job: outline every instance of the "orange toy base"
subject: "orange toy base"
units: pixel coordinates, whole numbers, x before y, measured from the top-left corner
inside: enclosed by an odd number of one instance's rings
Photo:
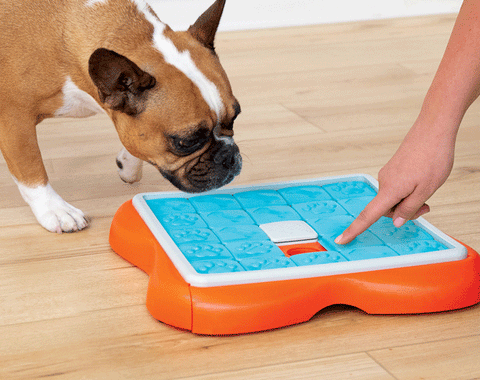
[[[186,283],[135,209],[129,200],[119,208],[113,220],[110,232],[110,244],[115,252],[150,275],[146,304],[153,317],[167,324],[199,334],[213,335],[238,334],[274,329],[307,321],[323,308],[337,303],[353,306],[371,314],[408,314],[436,312],[464,308],[480,302],[480,255],[468,246],[468,256],[463,260],[426,265],[303,279],[214,287],[195,287]]]

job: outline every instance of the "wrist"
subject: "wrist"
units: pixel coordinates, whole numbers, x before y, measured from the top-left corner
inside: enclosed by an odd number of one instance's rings
[[[418,127],[427,129],[429,134],[433,137],[438,136],[451,136],[453,139],[457,134],[459,128],[466,111],[467,110],[460,105],[455,105],[443,100],[445,97],[434,98],[427,95],[415,124]]]
[[[432,125],[440,124],[449,126],[452,128],[458,128],[465,114],[468,107],[456,102],[450,98],[445,94],[436,95],[429,92],[425,98],[418,119],[424,123]]]

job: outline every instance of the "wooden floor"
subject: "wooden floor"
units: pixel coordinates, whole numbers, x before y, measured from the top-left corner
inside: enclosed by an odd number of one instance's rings
[[[145,306],[148,276],[113,253],[108,244],[109,226],[118,207],[137,193],[173,189],[153,168],[147,167],[141,184],[132,186],[122,183],[116,174],[115,157],[120,145],[111,122],[102,116],[82,120],[66,119],[45,121],[39,128],[40,144],[52,184],[65,199],[89,214],[92,226],[82,233],[57,235],[42,230],[24,204],[8,172],[4,161],[0,159],[0,379],[335,379],[396,380],[419,379],[464,380],[480,379],[480,305],[459,311],[425,315],[373,316],[352,308],[337,306],[321,311],[308,323],[273,331],[240,336],[220,337],[198,336],[169,327],[151,318]],[[244,157],[244,168],[235,185],[356,173],[367,173],[376,176],[381,166],[388,160],[415,119],[445,47],[455,16],[440,16],[270,30],[221,33],[216,46],[243,110],[235,126],[236,137]],[[478,103],[468,112],[459,135],[455,167],[449,180],[431,199],[432,212],[425,218],[447,233],[480,250],[480,107]]]

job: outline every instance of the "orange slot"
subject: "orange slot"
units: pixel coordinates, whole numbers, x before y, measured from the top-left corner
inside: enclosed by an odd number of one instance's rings
[[[284,256],[290,257],[294,255],[314,252],[318,252],[327,251],[319,242],[312,242],[308,243],[303,243],[288,245],[283,245],[279,246],[280,250],[286,255]]]

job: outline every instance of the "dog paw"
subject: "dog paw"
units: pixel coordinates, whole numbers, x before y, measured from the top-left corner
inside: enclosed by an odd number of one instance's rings
[[[40,224],[49,231],[58,233],[69,232],[75,232],[84,229],[88,226],[88,222],[85,217],[82,211],[74,207],[62,200],[63,201],[55,204],[47,210],[40,213],[34,213]]]
[[[30,206],[37,220],[43,227],[49,231],[58,233],[69,232],[75,232],[83,229],[87,227],[88,223],[83,212],[64,201],[49,184],[45,186],[30,187],[17,183],[21,194],[24,199]]]
[[[116,159],[116,163],[118,168],[118,172],[120,177],[124,182],[128,183],[132,183],[140,181],[142,177],[143,161],[131,155],[124,147],[119,153]]]

